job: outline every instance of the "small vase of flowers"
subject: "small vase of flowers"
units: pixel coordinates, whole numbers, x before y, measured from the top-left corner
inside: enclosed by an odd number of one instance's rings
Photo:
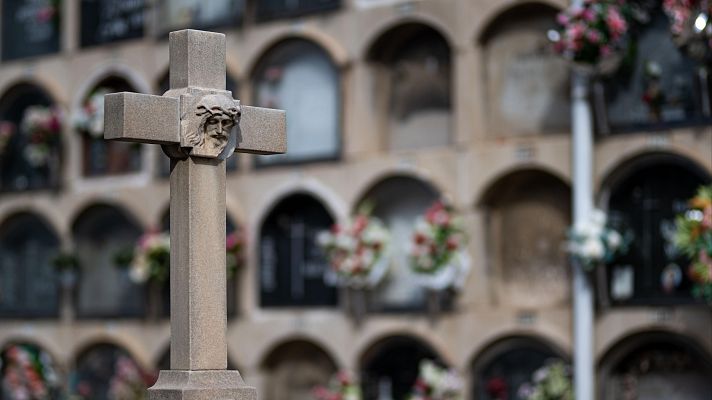
[[[359,384],[356,381],[351,374],[345,371],[341,371],[334,375],[327,386],[316,386],[313,390],[313,395],[316,400],[361,400],[362,396]]]
[[[30,106],[25,111],[20,126],[22,134],[27,138],[27,142],[24,148],[23,154],[28,163],[33,167],[38,168],[48,166],[56,148],[60,142],[62,114],[59,109],[53,107],[37,106]]]
[[[552,360],[542,367],[538,369],[533,373],[531,382],[523,384],[518,391],[518,398],[529,400],[574,400],[574,395],[572,381],[572,373],[571,368],[559,360]]]
[[[463,388],[463,384],[461,379],[455,370],[451,369],[442,368],[432,361],[426,359],[420,362],[419,369],[419,374],[413,387],[412,393],[408,400],[462,400],[463,396],[462,392]]]
[[[689,203],[689,209],[676,217],[676,223],[675,244],[684,254],[691,258],[691,263],[689,269],[689,276],[694,283],[692,291],[693,296],[703,299],[712,305],[712,185],[701,187]]]
[[[576,225],[569,231],[568,236],[567,249],[572,258],[585,270],[589,272],[593,271],[597,266],[611,262],[618,256],[625,254],[627,251],[629,239],[609,225],[606,213],[601,210],[594,209],[587,219]]]

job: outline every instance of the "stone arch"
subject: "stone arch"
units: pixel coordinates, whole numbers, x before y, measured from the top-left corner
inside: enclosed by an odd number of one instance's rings
[[[455,48],[457,43],[455,34],[449,26],[445,23],[432,16],[424,15],[410,16],[405,17],[401,16],[395,17],[382,24],[370,33],[363,42],[362,48],[358,52],[362,59],[368,59],[372,57],[372,52],[378,45],[379,41],[385,38],[388,34],[393,32],[402,26],[411,25],[419,25],[429,28],[438,33],[448,44],[451,49]]]
[[[612,398],[618,393],[633,390],[641,398],[651,399],[688,398],[701,398],[702,395],[712,393],[712,382],[708,379],[712,374],[712,355],[693,338],[666,330],[656,329],[630,334],[609,347],[598,361],[598,392],[601,398]],[[639,363],[645,363],[642,369]]]
[[[525,1],[515,0],[507,0],[495,3],[483,10],[479,16],[477,24],[473,24],[474,29],[469,36],[474,43],[478,44],[482,43],[483,39],[490,30],[495,26],[497,22],[501,21],[501,17],[514,9],[524,6],[524,7],[533,5],[545,6],[560,11],[568,6],[567,2],[559,0],[529,0]]]
[[[368,176],[363,182],[359,184],[351,205],[349,213],[354,213],[360,204],[374,188],[386,182],[390,179],[398,178],[403,179],[408,179],[421,182],[432,191],[442,196],[447,200],[452,202],[451,196],[448,196],[448,192],[442,183],[437,181],[434,176],[431,176],[427,171],[412,167],[414,168],[404,168],[388,169],[383,171],[379,171],[371,176]]]
[[[259,45],[244,69],[245,77],[250,79],[254,76],[263,60],[268,55],[276,48],[285,43],[295,40],[301,40],[312,43],[324,52],[338,69],[343,69],[348,65],[350,57],[348,51],[333,36],[319,30],[310,27],[296,32],[292,29],[285,29],[270,36]]]
[[[493,294],[496,301],[529,307],[554,307],[568,303],[570,292],[569,278],[570,270],[563,246],[571,218],[571,201],[570,186],[558,177],[540,169],[520,169],[503,176],[486,189],[480,202],[480,207],[484,214],[487,243],[485,247],[490,265],[488,269],[494,276]]]
[[[531,333],[510,333],[506,335],[497,337],[480,347],[480,351],[473,356],[469,364],[469,375],[472,399],[491,398],[497,398],[498,394],[506,393],[512,395],[516,393],[518,386],[531,380],[531,374],[551,359],[560,359],[567,363],[569,362],[569,356],[565,351],[552,341],[540,335]]]
[[[129,66],[124,64],[119,64],[114,63],[103,65],[94,70],[80,85],[75,92],[69,111],[73,113],[81,107],[85,99],[95,87],[108,78],[114,78],[124,80],[130,86],[138,92],[143,93],[153,93],[152,87],[148,80],[140,73]]]
[[[492,195],[493,189],[507,177],[525,171],[540,172],[540,173],[552,176],[567,186],[571,186],[571,181],[568,175],[554,165],[550,165],[543,163],[535,163],[524,165],[509,165],[503,168],[499,169],[488,175],[485,179],[478,192],[470,203],[474,208],[481,208],[485,207],[488,200]]]
[[[45,74],[33,74],[28,76],[23,74],[12,79],[5,81],[0,87],[0,97],[3,96],[18,85],[25,84],[30,84],[39,87],[48,94],[55,104],[63,109],[67,109],[68,96],[59,83],[51,77]]]
[[[386,398],[406,398],[410,391],[418,375],[420,361],[428,359],[445,366],[445,361],[427,341],[409,334],[396,334],[378,338],[365,348],[358,357],[358,366],[361,377],[361,383],[365,398],[376,398],[380,395],[386,395]]]
[[[322,347],[313,341],[305,338],[292,338],[283,340],[272,346],[260,363],[260,368],[266,376],[265,385],[262,389],[261,394],[265,400],[303,400],[310,399],[313,387],[317,385],[326,385],[333,374],[337,372],[339,367],[332,356]]]

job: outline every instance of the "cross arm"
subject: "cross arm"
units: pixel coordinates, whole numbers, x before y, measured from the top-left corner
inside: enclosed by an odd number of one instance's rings
[[[286,138],[286,113],[282,110],[264,108],[247,106],[242,105],[241,108],[240,128],[235,152],[259,154],[274,154],[285,153],[287,149]]]
[[[180,99],[174,98],[127,92],[121,92],[106,95],[104,107],[104,135],[105,139],[123,141],[159,144],[171,144],[180,143]]]

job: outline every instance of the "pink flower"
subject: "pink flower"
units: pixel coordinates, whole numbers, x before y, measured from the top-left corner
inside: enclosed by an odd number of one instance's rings
[[[568,25],[568,24],[570,20],[569,16],[564,12],[562,12],[557,15],[557,21],[560,25],[564,26]]]
[[[612,53],[611,47],[607,45],[603,45],[602,47],[601,45],[600,52],[601,56],[605,58],[606,57],[610,56]]]
[[[611,36],[616,39],[626,33],[627,27],[627,23],[620,13],[618,9],[614,7],[610,7],[606,16],[606,22],[611,32]]]
[[[597,30],[591,29],[586,32],[586,37],[588,41],[594,44],[599,44],[602,38],[601,35]]]
[[[582,19],[588,22],[591,22],[595,20],[596,16],[594,11],[590,8],[586,8],[582,13],[581,15]]]

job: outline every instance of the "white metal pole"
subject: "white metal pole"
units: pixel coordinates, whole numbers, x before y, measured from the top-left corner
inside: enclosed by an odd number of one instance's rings
[[[589,216],[593,207],[593,132],[591,108],[588,97],[589,78],[586,73],[574,70],[572,82],[572,149],[573,205],[573,220],[574,224],[582,222]],[[588,277],[580,265],[573,265],[573,323],[574,349],[573,353],[574,367],[574,387],[576,400],[594,400],[595,364],[593,350],[594,339],[593,292]]]

